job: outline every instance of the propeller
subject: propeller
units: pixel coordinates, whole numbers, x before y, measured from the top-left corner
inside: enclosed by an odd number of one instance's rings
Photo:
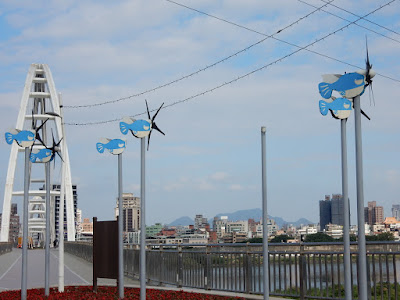
[[[150,132],[148,136],[148,139],[147,150],[149,150],[149,146],[152,130],[154,129],[161,133],[161,134],[165,135],[165,133],[160,129],[159,128],[154,121],[159,112],[164,104],[163,102],[162,105],[161,105],[151,119],[150,114],[148,106],[147,100],[144,101],[146,101],[146,105],[148,117],[151,122],[151,128]]]
[[[55,154],[57,154],[63,162],[64,162],[62,157],[59,152],[59,146],[63,138],[61,138],[56,144],[53,132],[53,130],[51,130],[52,134],[52,140],[53,144],[52,147],[48,148],[47,146],[46,148],[52,151],[52,161],[54,158],[54,168],[55,166]]]
[[[46,146],[39,133],[39,132],[50,118],[47,118],[38,128],[36,125],[36,121],[34,118],[34,114],[32,109],[32,128],[36,133],[35,140],[38,140],[46,149],[51,150],[51,157],[50,161],[54,159],[56,153],[60,158],[63,162],[63,159],[59,153],[59,146],[63,138],[61,138],[56,144],[54,136],[52,128],[51,130],[53,144],[50,148]],[[43,114],[47,115],[61,118],[61,116],[54,112],[46,112]],[[33,145],[32,144],[31,151],[32,152]],[[54,164],[55,166],[55,162],[54,160]]]

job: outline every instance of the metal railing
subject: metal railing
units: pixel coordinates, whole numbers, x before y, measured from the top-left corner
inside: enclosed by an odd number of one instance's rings
[[[146,270],[147,280],[153,284],[257,294],[263,294],[263,263],[262,244],[225,244],[203,245],[182,245],[148,245],[146,256]],[[344,299],[344,280],[343,245],[339,243],[307,243],[305,244],[269,244],[269,279],[270,295],[277,296],[285,296],[303,299]],[[371,299],[400,299],[400,275],[398,271],[400,267],[400,243],[391,242],[367,243],[368,273],[368,285]],[[136,245],[124,250],[124,267],[126,275],[135,278],[139,277],[139,249]],[[351,248],[351,277],[353,289],[353,299],[357,299],[357,243],[352,243]]]
[[[11,252],[13,247],[11,242],[0,242],[0,255],[2,255],[6,253]]]

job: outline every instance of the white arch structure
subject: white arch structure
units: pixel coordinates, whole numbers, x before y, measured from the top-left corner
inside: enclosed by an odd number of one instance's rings
[[[59,141],[63,136],[63,123],[61,118],[44,114],[51,112],[61,115],[59,94],[57,94],[51,72],[49,68],[46,64],[31,64],[26,79],[22,97],[17,121],[16,128],[21,130],[26,129],[31,129],[32,125],[32,117],[37,122],[44,122],[44,120],[49,119],[42,129],[42,140],[51,147],[52,139],[52,134],[47,126],[53,126],[55,129],[55,134]],[[24,154],[24,148],[18,146],[16,142],[12,143],[4,194],[1,229],[0,242],[7,242],[9,237],[9,227],[11,208],[11,201],[13,196],[24,196],[24,191],[14,191],[15,169],[16,171],[17,158],[19,154]],[[68,149],[66,145],[59,150],[65,164],[62,185],[64,187],[67,219],[67,237],[68,241],[75,241],[75,225],[73,195]],[[44,179],[34,179],[30,178],[29,201],[33,201],[34,196],[46,197],[46,190],[31,190],[31,183],[45,183]],[[31,175],[32,173],[32,168],[42,168],[44,175],[45,164],[39,163],[30,163]],[[60,195],[60,191],[51,191],[51,206],[54,207],[54,197]],[[59,229],[63,229],[64,220],[64,216],[59,215]],[[44,147],[35,142],[34,148]],[[54,228],[54,216],[51,221],[51,227]],[[31,220],[32,225],[36,220]],[[52,235],[54,240],[54,232]]]

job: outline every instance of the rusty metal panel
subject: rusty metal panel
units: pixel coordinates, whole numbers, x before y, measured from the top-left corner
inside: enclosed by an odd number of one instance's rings
[[[94,218],[93,227],[93,268],[94,278],[103,278],[118,279],[118,221],[105,221],[97,222],[97,218]]]

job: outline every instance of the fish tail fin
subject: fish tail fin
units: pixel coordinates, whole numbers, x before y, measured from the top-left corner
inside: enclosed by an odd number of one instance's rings
[[[12,136],[14,135],[8,132],[6,132],[5,135],[5,137],[7,144],[11,145],[13,141],[14,137]]]
[[[318,85],[320,94],[323,98],[328,99],[331,97],[332,93],[332,91],[331,84],[324,82],[323,82]]]
[[[37,162],[36,161],[36,157],[37,158],[36,154],[32,153],[31,153],[30,157],[30,161],[33,163]]]
[[[327,104],[329,104],[325,101],[321,100],[320,99],[319,104],[320,113],[325,116],[328,113],[329,109]]]
[[[126,135],[128,132],[129,131],[128,124],[124,122],[120,122],[120,130],[122,134]]]
[[[104,144],[100,143],[97,143],[96,146],[97,150],[99,153],[103,153],[104,151]]]

